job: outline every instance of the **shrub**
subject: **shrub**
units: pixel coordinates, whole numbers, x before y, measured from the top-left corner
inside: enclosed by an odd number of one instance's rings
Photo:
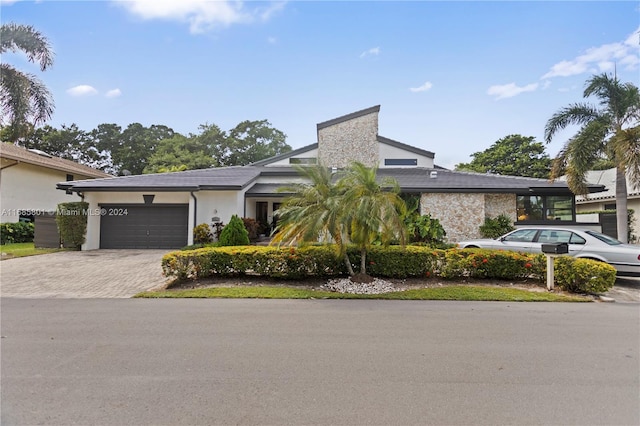
[[[242,220],[246,229],[248,233],[248,237],[251,242],[254,242],[258,240],[258,236],[259,226],[258,222],[255,219],[251,218],[242,218]]]
[[[194,244],[204,244],[209,243],[213,241],[213,235],[210,228],[208,224],[204,223],[196,226],[193,230],[193,240]]]
[[[532,279],[541,281],[545,275],[545,255],[528,254],[516,252],[482,249],[454,249],[445,251],[445,256],[440,276],[446,279],[455,279],[465,277],[483,279]]]
[[[407,229],[410,242],[416,243],[423,243],[431,245],[441,244],[445,242],[446,232],[438,219],[432,218],[429,214],[420,216],[416,214],[413,217],[409,217],[405,222]]]
[[[223,229],[220,235],[219,242],[221,246],[233,246],[248,245],[250,243],[247,230],[244,225],[243,221],[236,215],[233,215],[229,223]]]
[[[514,230],[513,221],[507,216],[502,214],[494,218],[486,217],[483,225],[481,225],[479,229],[482,236],[486,238],[496,238],[509,232]]]
[[[560,256],[555,259],[554,268],[555,283],[563,290],[576,293],[600,293],[608,291],[614,286],[616,278],[616,269],[609,264],[590,259],[575,258],[568,256]]]
[[[16,222],[14,223],[0,223],[0,244],[5,244],[29,242],[33,241],[34,237],[34,224],[31,222]]]
[[[67,203],[62,203],[58,204],[56,220],[63,246],[80,250],[81,245],[85,242],[85,238],[87,225],[87,212],[89,204],[85,202],[71,202]]]

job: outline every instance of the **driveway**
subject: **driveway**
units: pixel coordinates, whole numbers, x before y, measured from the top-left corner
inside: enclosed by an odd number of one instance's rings
[[[11,259],[0,262],[0,296],[5,297],[34,298],[128,298],[142,291],[164,286],[168,280],[162,276],[161,265],[161,258],[168,250],[94,250],[89,251],[65,252]]]

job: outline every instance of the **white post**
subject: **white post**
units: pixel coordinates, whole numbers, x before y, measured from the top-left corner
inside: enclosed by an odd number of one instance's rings
[[[547,260],[547,289],[550,291],[554,289],[554,256],[546,254]]]

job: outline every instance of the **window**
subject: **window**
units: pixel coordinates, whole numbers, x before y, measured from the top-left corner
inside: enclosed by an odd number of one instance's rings
[[[417,166],[417,159],[385,159],[384,163],[386,167],[387,166]]]
[[[310,165],[317,164],[317,158],[307,157],[309,158],[302,157],[298,157],[300,158],[290,158],[289,161],[290,164],[305,164]]]
[[[575,221],[574,204],[572,195],[552,195],[548,196],[538,195],[527,195],[525,196],[517,196],[517,217],[519,222],[528,221]]]
[[[66,181],[72,181],[74,180],[74,176],[71,174],[67,174],[66,177]]]
[[[534,229],[520,229],[522,230],[517,230],[511,233],[504,237],[504,241],[515,242],[532,242],[538,230]]]
[[[611,203],[609,204],[605,204],[604,206],[604,210],[616,210],[616,205],[615,203]]]

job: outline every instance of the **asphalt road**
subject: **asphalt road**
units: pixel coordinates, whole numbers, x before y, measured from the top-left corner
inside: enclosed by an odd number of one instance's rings
[[[334,300],[271,300],[15,299],[1,299],[1,421],[3,425],[44,424],[146,425],[219,424],[439,424],[579,424],[636,425],[640,423],[640,305],[633,303],[534,303]]]

